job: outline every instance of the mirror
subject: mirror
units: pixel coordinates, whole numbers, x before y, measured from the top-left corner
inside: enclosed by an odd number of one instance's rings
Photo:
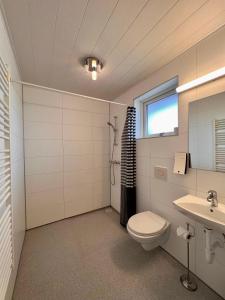
[[[193,168],[216,171],[221,172],[225,172],[225,92],[215,95],[199,100],[189,103],[189,150],[191,158],[191,167]]]

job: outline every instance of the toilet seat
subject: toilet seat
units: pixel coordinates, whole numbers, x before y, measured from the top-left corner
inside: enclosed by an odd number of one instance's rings
[[[132,216],[129,220],[127,226],[130,231],[137,235],[145,237],[146,236],[154,236],[160,234],[164,229],[167,225],[167,221],[165,219],[154,213],[149,211],[144,211],[146,212],[139,213]]]

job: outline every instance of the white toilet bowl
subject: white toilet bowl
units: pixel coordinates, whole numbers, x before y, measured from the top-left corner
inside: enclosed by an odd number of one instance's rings
[[[167,241],[169,232],[169,227],[170,223],[166,220],[158,215],[150,211],[144,211],[146,212],[139,213],[132,216],[128,221],[127,226],[127,230],[130,236],[135,240],[141,244],[144,249],[148,251],[161,245]]]

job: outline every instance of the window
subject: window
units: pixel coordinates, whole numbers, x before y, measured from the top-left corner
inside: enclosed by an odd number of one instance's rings
[[[176,88],[178,84],[178,78],[174,78],[153,89],[140,96],[134,100],[134,104],[136,108],[137,112],[137,122],[136,126],[137,138],[165,136],[178,134],[178,95],[176,92]]]
[[[175,93],[170,93],[157,99],[144,103],[145,107],[145,130],[146,136],[150,136],[166,134],[172,134],[177,131],[178,123],[178,95]]]

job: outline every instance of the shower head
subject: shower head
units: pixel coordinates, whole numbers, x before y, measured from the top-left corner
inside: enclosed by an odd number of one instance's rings
[[[112,124],[113,123],[107,122],[107,126],[108,125],[112,127],[114,131],[116,131],[116,127]]]

